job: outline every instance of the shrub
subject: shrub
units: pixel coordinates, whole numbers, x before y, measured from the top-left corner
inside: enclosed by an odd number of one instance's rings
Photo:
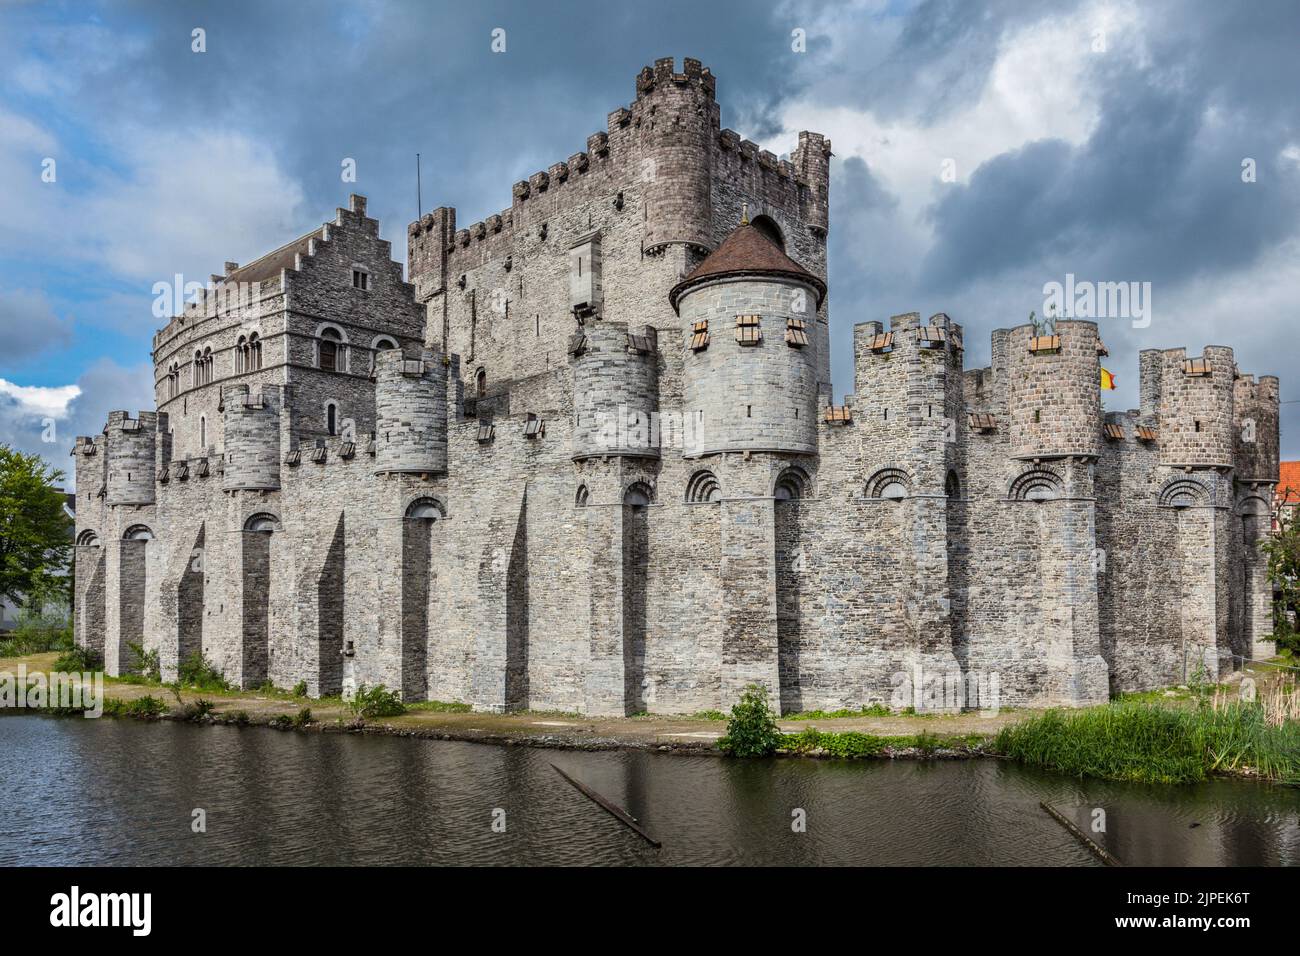
[[[54,663],[53,668],[54,672],[71,673],[83,673],[100,671],[103,667],[102,655],[92,650],[83,647],[75,646],[59,656]]]
[[[250,718],[247,712],[243,710],[237,710],[225,715],[226,722],[239,726],[247,726],[250,722]]]
[[[278,714],[271,718],[268,725],[275,729],[284,730],[289,730],[293,728],[294,724],[293,718],[286,714]]]
[[[127,646],[134,660],[129,669],[133,671],[146,681],[155,682],[160,681],[160,670],[159,655],[157,649],[146,651],[141,642],[128,642]]]
[[[165,713],[167,708],[163,700],[147,695],[131,701],[126,705],[126,715],[133,717],[147,719],[155,718]]]
[[[293,719],[293,726],[298,729],[304,729],[313,722],[313,718],[312,711],[305,707],[300,709]]]
[[[66,651],[74,646],[67,602],[52,600],[42,604],[34,603],[19,610],[15,629],[0,644],[0,657],[15,657],[52,651]]]
[[[182,719],[190,721],[199,721],[207,717],[212,714],[214,707],[213,702],[200,698],[192,703],[185,705],[182,709],[180,715]]]
[[[294,697],[306,697],[308,690],[306,681],[300,681],[292,688],[292,693]]]
[[[196,650],[190,653],[180,664],[178,670],[178,682],[183,685],[205,690],[222,691],[230,689],[222,673],[203,656],[201,652]]]
[[[719,747],[728,754],[741,757],[769,756],[780,746],[782,737],[776,723],[775,716],[768,704],[766,690],[762,685],[750,684],[745,689],[740,701],[732,708],[726,735],[718,741]]]
[[[387,690],[383,684],[368,688],[363,683],[348,704],[352,712],[360,718],[371,718],[396,716],[406,713],[406,708],[397,692]]]

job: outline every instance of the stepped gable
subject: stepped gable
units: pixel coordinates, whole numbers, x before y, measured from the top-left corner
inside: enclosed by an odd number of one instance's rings
[[[826,293],[825,283],[793,260],[759,229],[746,223],[739,226],[684,279],[671,290],[669,298],[675,311],[683,294],[706,281],[722,277],[768,276],[789,278],[809,285],[817,290],[819,307]]]

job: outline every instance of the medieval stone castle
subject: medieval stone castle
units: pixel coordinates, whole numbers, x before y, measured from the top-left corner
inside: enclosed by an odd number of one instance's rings
[[[616,109],[579,152],[515,184],[509,208],[459,229],[454,208],[437,208],[409,226],[406,277],[359,195],[321,227],[243,267],[233,262],[153,338],[157,410],[112,413],[101,436],[77,438],[76,632],[81,643],[103,652],[110,675],[136,667],[132,643],[158,651],[164,679],[198,651],[242,687],[306,685],[313,696],[383,683],[409,699],[461,700],[481,709],[551,709],[595,714],[682,713],[728,708],[748,682],[763,682],[785,712],[896,700],[900,675],[993,676],[1003,705],[1099,703],[1111,693],[1179,682],[1199,667],[1216,676],[1271,629],[1266,568],[1259,549],[1278,472],[1278,379],[1240,374],[1229,347],[1141,352],[1139,410],[1102,413],[1099,389],[1100,328],[1087,320],[994,331],[991,368],[964,370],[962,328],[945,314],[854,325],[855,393],[836,405],[830,382],[827,289],[829,140],[806,131],[785,160],[720,127],[714,76],[697,61],[664,59],[640,72],[632,105]]]

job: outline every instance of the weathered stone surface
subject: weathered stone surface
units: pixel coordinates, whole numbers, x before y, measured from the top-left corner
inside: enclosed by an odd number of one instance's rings
[[[1098,703],[1112,693],[1179,681],[1198,666],[1218,674],[1269,630],[1267,584],[1259,551],[1278,462],[1278,380],[1238,375],[1230,348],[1209,347],[1189,373],[1183,349],[1141,355],[1141,410],[1103,414],[1098,397],[1098,326],[1062,320],[1059,350],[1030,352],[1030,327],[995,331],[990,368],[963,370],[962,328],[944,314],[856,324],[850,422],[824,420],[831,393],[826,274],[830,142],[806,132],[786,162],[719,127],[713,75],[696,61],[661,60],[637,76],[636,98],[570,158],[513,186],[510,208],[464,230],[443,206],[408,226],[408,277],[358,196],[320,228],[243,268],[228,264],[221,282],[154,337],[158,411],[112,413],[103,435],[77,439],[77,641],[105,652],[110,674],[135,666],[128,643],[156,649],[166,678],[195,650],[242,685],[305,683],[314,695],[382,682],[412,699],[463,700],[490,711],[526,707],[604,714],[691,712],[729,707],[746,682],[761,680],[786,711],[882,703],[932,707]],[[674,310],[668,294],[735,229],[744,214],[816,280],[732,272],[687,287]],[[757,315],[761,341],[737,341],[740,315]],[[978,694],[926,696],[935,683],[976,687]],[[708,346],[697,349],[696,323],[708,320]]]

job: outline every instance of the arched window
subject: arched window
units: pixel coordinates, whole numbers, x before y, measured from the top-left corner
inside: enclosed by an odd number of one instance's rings
[[[866,493],[868,498],[890,500],[900,500],[907,497],[910,486],[910,478],[906,472],[899,468],[884,468],[872,475],[867,484]]]
[[[193,362],[192,379],[193,386],[198,386],[204,384],[204,379],[203,356],[201,351],[196,350]]]
[[[804,496],[807,477],[801,468],[791,467],[784,470],[778,477],[774,485],[773,496],[777,501],[785,501],[798,500]]]
[[[446,513],[444,507],[437,499],[430,497],[423,497],[415,500],[406,508],[405,517],[408,519],[432,522],[445,518]]]
[[[337,405],[330,401],[326,406],[326,430],[328,435],[333,436],[337,434]]]
[[[721,489],[718,480],[712,471],[702,470],[694,473],[688,481],[686,492],[686,502],[691,503],[717,502],[721,500]]]
[[[319,366],[322,370],[331,371],[342,371],[341,353],[342,349],[342,337],[337,330],[330,328],[321,330],[319,345]]]
[[[575,507],[586,507],[589,502],[589,488],[584,484],[578,487],[575,497]]]
[[[241,335],[237,341],[234,353],[233,366],[233,370],[235,374],[241,374],[247,370],[248,354],[248,342],[247,337]]]
[[[481,398],[486,396],[487,390],[487,377],[485,368],[479,368],[476,373],[476,395]]]
[[[273,515],[268,513],[258,513],[249,517],[244,525],[244,531],[270,534],[282,529],[278,519]]]
[[[1042,502],[1060,498],[1064,490],[1062,479],[1054,473],[1043,469],[1032,469],[1017,477],[1011,484],[1008,497],[1014,500]]]
[[[200,435],[200,449],[205,452],[208,446],[206,424],[206,416],[200,416],[200,427],[199,431]]]
[[[80,533],[76,540],[76,544],[83,547],[92,546],[99,546],[99,542],[98,535],[93,530],[87,529]]]
[[[175,398],[180,392],[180,372],[178,363],[173,363],[170,368],[167,377],[166,393],[168,398]]]
[[[124,533],[123,540],[144,541],[149,541],[155,539],[152,531],[145,525],[139,524],[128,527]]]
[[[1183,508],[1211,503],[1211,496],[1209,490],[1205,485],[1195,479],[1187,478],[1170,480],[1162,489],[1159,495],[1158,504],[1168,507]]]
[[[785,251],[785,242],[779,226],[770,216],[760,215],[751,220],[751,225],[768,238],[781,249]]]
[[[258,333],[254,332],[249,335],[247,349],[247,370],[253,371],[262,369],[262,345]]]
[[[381,336],[376,338],[372,344],[371,362],[370,364],[371,372],[374,372],[377,362],[378,353],[382,351],[391,350],[398,348],[397,343],[389,337],[385,336]]]
[[[626,490],[623,504],[635,507],[645,507],[653,502],[653,489],[644,482],[635,482]]]
[[[960,481],[957,474],[956,470],[950,469],[947,474],[945,481],[945,494],[950,498],[955,499],[961,497]]]

